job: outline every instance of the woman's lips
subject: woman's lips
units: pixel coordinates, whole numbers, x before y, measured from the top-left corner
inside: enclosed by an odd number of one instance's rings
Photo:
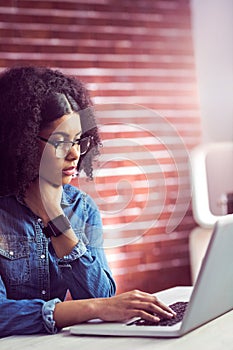
[[[70,167],[65,169],[64,170],[63,168],[62,173],[67,176],[71,176],[75,175],[77,171],[76,168],[77,167]]]

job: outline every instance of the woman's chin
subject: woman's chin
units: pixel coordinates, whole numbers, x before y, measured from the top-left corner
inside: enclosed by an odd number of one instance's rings
[[[68,184],[72,181],[73,177],[74,176],[66,176],[68,175],[64,176],[63,174],[62,179],[62,185]]]
[[[68,184],[72,181],[73,177],[74,176],[68,175],[63,175],[56,178],[57,177],[53,178],[52,178],[48,176],[41,176],[43,175],[39,176],[44,180],[50,183],[52,186],[57,187],[67,184]]]

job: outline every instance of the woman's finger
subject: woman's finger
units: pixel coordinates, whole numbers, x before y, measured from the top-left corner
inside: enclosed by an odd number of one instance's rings
[[[159,299],[158,298],[155,294],[151,294],[135,290],[133,295],[135,301],[137,300],[141,302],[148,303],[147,309],[148,308],[152,309],[151,310],[151,312],[160,314],[164,316],[165,317],[169,317],[170,315],[175,316],[176,314],[173,310]],[[138,306],[139,308],[139,303]]]
[[[167,311],[169,313],[173,314],[175,316],[176,314],[177,313],[164,303],[155,296],[157,295],[152,295],[154,296],[156,305],[157,305],[163,310]]]
[[[141,312],[149,314],[159,318],[161,317],[166,318],[170,318],[174,317],[174,313],[171,312],[170,309],[168,311],[155,304],[151,302],[145,301],[133,301],[131,304],[131,308],[134,310],[138,310],[138,315]]]

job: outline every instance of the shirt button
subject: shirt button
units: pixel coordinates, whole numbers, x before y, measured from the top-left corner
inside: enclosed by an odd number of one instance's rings
[[[45,259],[45,255],[43,253],[41,256],[41,259]]]
[[[15,252],[11,251],[8,253],[12,256],[15,254],[13,253]]]
[[[38,222],[39,225],[43,227],[43,223],[42,219],[38,218],[37,222]]]
[[[43,289],[41,293],[44,295],[46,294],[46,291],[44,290]]]

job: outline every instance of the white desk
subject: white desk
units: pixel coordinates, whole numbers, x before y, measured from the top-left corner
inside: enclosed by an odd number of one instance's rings
[[[13,336],[0,339],[0,350],[10,350],[14,349],[19,350],[72,350],[91,350],[89,349],[98,350],[131,350],[153,350],[198,350],[202,349],[209,350],[233,350],[233,310],[215,320],[191,332],[180,338],[168,339],[144,338],[112,337],[102,337],[76,336],[70,335],[68,329],[64,329],[60,334],[52,335]]]

